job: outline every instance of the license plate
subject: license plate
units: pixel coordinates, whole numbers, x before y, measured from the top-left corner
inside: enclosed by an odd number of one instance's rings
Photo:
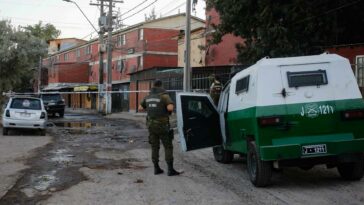
[[[327,153],[327,149],[326,144],[320,144],[318,145],[312,145],[302,146],[302,153],[303,155],[316,154]]]
[[[23,117],[30,117],[31,114],[29,113],[21,113],[20,115]]]

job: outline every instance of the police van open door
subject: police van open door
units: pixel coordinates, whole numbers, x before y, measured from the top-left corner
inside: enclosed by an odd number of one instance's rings
[[[219,119],[219,115],[213,102],[208,94],[198,93],[178,93],[176,98],[177,104],[178,131],[179,132],[181,144],[183,151],[188,151],[220,145],[221,145],[222,141]]]

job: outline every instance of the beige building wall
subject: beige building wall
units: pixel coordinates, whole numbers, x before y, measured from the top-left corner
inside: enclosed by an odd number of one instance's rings
[[[205,50],[201,49],[201,47],[205,47],[206,43],[206,39],[204,34],[205,32],[205,28],[201,28],[191,32],[191,67],[201,67],[205,66]],[[185,43],[184,36],[182,36],[182,38],[178,40],[178,67],[183,67],[185,66],[184,57]]]
[[[145,22],[143,27],[150,28],[158,28],[167,29],[184,30],[186,26],[186,16],[183,14],[178,14],[176,15],[170,16],[157,19],[150,21]],[[195,17],[191,17],[191,30],[205,26],[205,21],[201,19]]]
[[[51,55],[57,52],[68,49],[75,46],[88,42],[83,40],[74,38],[67,38],[65,39],[56,39],[49,41],[48,54]]]

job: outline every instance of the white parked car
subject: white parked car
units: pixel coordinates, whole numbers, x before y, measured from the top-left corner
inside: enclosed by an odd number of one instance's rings
[[[4,109],[2,119],[3,131],[3,135],[8,135],[9,129],[35,129],[40,130],[42,136],[46,135],[47,119],[48,121],[47,113],[44,106],[43,102],[40,98],[30,97],[11,97],[8,102]]]

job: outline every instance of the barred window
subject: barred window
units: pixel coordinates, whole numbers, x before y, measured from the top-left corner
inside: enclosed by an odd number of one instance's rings
[[[317,71],[313,71],[293,72],[287,72],[287,75],[289,87],[293,87],[312,86],[317,86],[329,84],[328,83],[326,72],[325,70],[315,70]]]

